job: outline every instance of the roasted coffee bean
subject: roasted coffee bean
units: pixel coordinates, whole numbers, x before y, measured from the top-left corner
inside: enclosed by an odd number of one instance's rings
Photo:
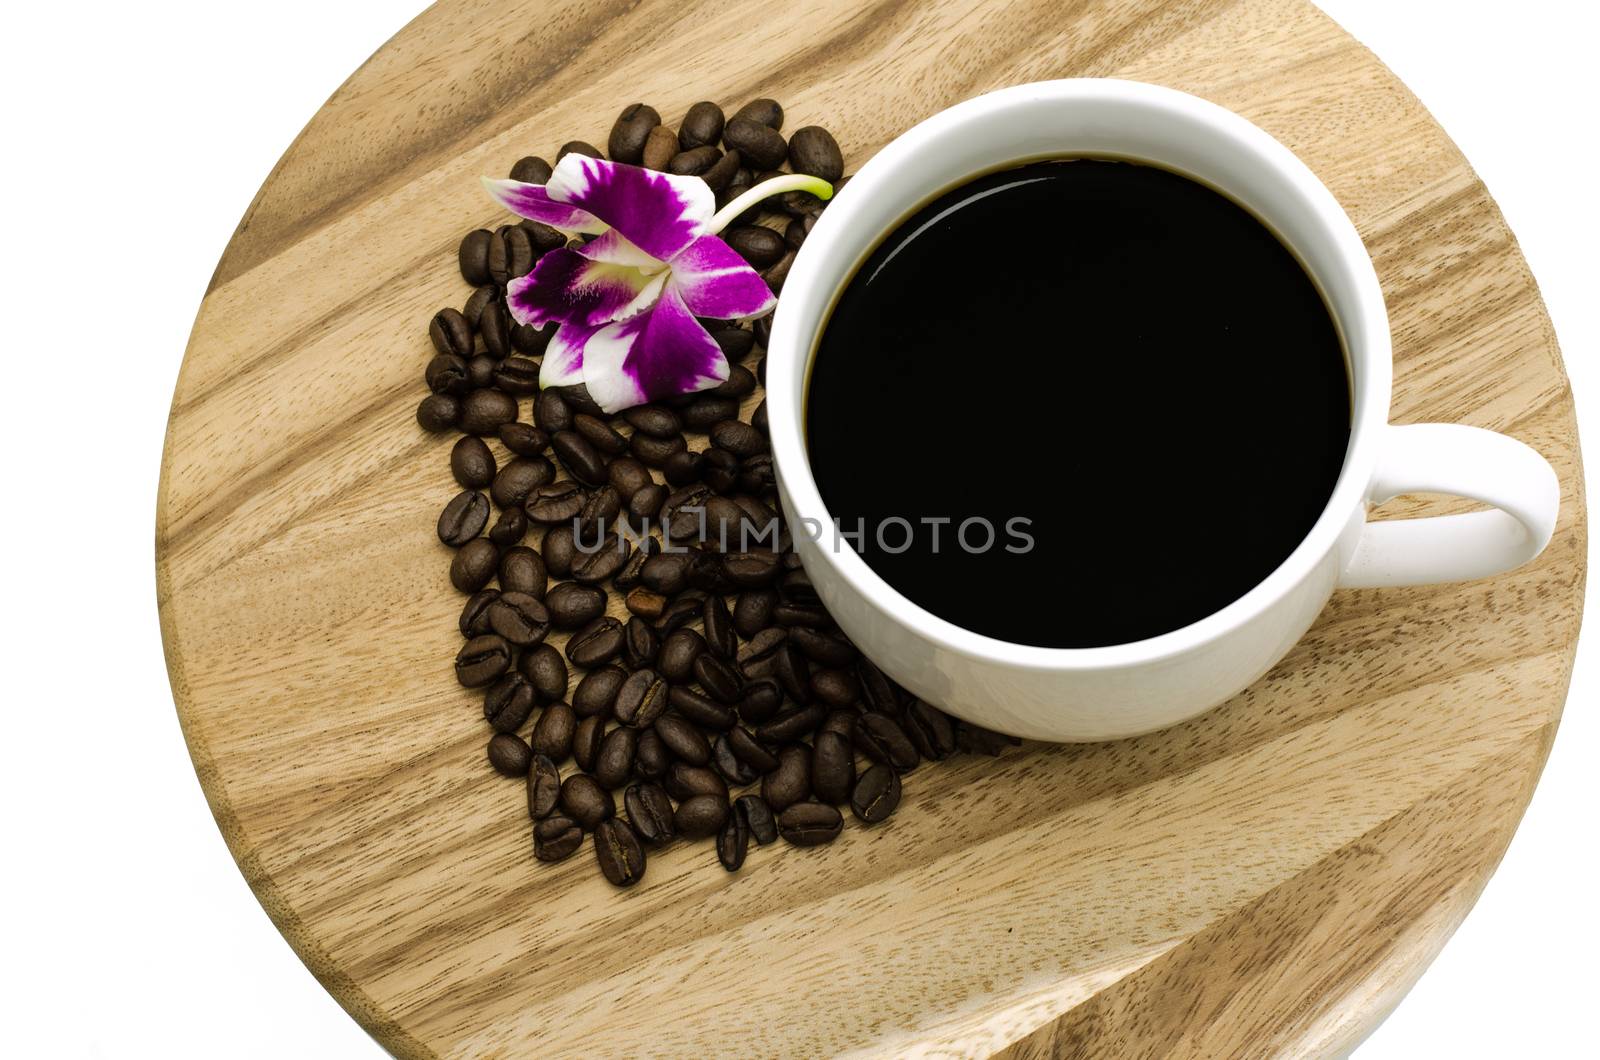
[[[560,790],[560,780],[559,771],[554,761],[546,755],[535,754],[532,759],[527,782],[527,798],[530,817],[536,821],[550,816],[557,808]]]
[[[574,429],[558,431],[552,435],[551,448],[565,469],[576,479],[590,486],[597,486],[606,482],[607,470],[604,458],[585,437]]]
[[[468,233],[461,241],[458,252],[458,261],[461,274],[467,283],[475,287],[481,287],[492,282],[489,270],[489,248],[496,238],[493,232],[483,229],[478,229]]]
[[[723,152],[714,146],[706,145],[679,152],[667,163],[667,172],[677,175],[698,175],[707,171],[723,157]]]
[[[650,536],[641,540],[631,554],[621,570],[613,578],[612,583],[614,588],[626,594],[641,586],[641,573],[643,565],[659,548],[659,540]]]
[[[755,344],[764,349],[768,346],[774,315],[770,313],[751,322]]]
[[[754,268],[761,269],[776,263],[788,248],[782,236],[772,229],[759,225],[743,225],[724,230],[722,237],[729,246]]]
[[[517,589],[505,589],[499,597],[487,607],[487,618],[491,630],[511,644],[521,647],[530,647],[541,643],[550,630],[549,613],[536,595]]]
[[[855,786],[855,767],[854,752],[849,741],[842,735],[831,731],[818,733],[813,747],[811,783],[814,794],[821,802],[837,805],[848,801]]]
[[[701,178],[713,192],[719,192],[730,186],[741,166],[742,158],[738,151],[730,150],[725,153],[721,153],[714,163],[699,174]]]
[[[626,666],[635,670],[649,667],[654,664],[659,647],[659,638],[648,621],[638,616],[633,616],[624,626],[625,637],[623,651],[623,661]]]
[[[772,810],[779,812],[804,799],[810,794],[810,769],[811,749],[803,744],[791,744],[778,751],[779,766],[767,773],[762,780],[760,795]]]
[[[437,354],[430,360],[425,368],[424,379],[431,392],[459,395],[469,392],[472,388],[467,361],[460,357],[452,354]]]
[[[487,535],[494,544],[502,548],[507,548],[520,544],[527,534],[529,522],[524,511],[519,507],[511,507],[501,511]]]
[[[565,778],[561,785],[559,801],[562,812],[575,820],[586,829],[591,829],[614,815],[614,804],[611,794],[593,777],[585,773],[575,773]]]
[[[833,806],[818,802],[801,802],[790,806],[779,815],[777,821],[779,833],[786,841],[796,846],[808,847],[829,843],[838,836],[842,828],[842,816]]]
[[[811,695],[809,682],[810,667],[808,662],[793,645],[786,641],[773,650],[771,666],[772,675],[790,698],[802,703],[809,701]]]
[[[808,574],[803,568],[798,566],[786,571],[780,580],[780,593],[786,603],[795,604],[815,605],[820,602]],[[823,621],[809,623],[801,621],[792,624],[824,626],[831,624],[831,618],[819,608],[814,611]]]
[[[593,145],[581,140],[575,140],[564,143],[558,151],[557,161],[569,154],[577,154],[599,159],[603,159],[604,155]]]
[[[579,514],[586,498],[584,490],[577,483],[570,481],[560,481],[539,488],[524,502],[524,509],[530,520],[541,525],[568,523]]]
[[[760,773],[743,761],[733,752],[726,734],[719,734],[712,745],[710,763],[713,769],[717,772],[733,787],[741,787],[759,780]]]
[[[452,584],[462,593],[473,593],[483,588],[495,574],[498,558],[498,548],[486,538],[474,538],[463,545],[453,557],[449,572]]]
[[[484,697],[484,716],[495,732],[514,732],[528,719],[534,706],[534,691],[525,678],[515,670],[504,674],[489,687]]]
[[[855,783],[850,800],[852,813],[865,824],[879,823],[891,815],[898,806],[901,796],[901,781],[897,772],[889,766],[879,763],[868,768]]]
[[[525,457],[539,457],[548,445],[548,437],[543,430],[530,424],[514,422],[501,425],[497,433],[501,443],[514,454]]]
[[[498,361],[509,357],[512,351],[511,332],[514,324],[504,303],[496,300],[485,307],[478,318],[477,329],[487,356]],[[494,376],[496,384],[513,393],[533,393],[527,386],[526,359],[518,359],[524,362],[524,368],[496,372]]]
[[[462,436],[452,448],[450,460],[452,473],[459,484],[468,489],[479,489],[489,486],[495,477],[496,467],[495,459],[487,444],[475,436]]]
[[[630,785],[624,793],[624,808],[631,825],[641,841],[650,846],[660,846],[675,838],[673,823],[673,807],[667,794],[658,784],[647,782]]]
[[[729,750],[742,762],[758,773],[764,774],[771,772],[779,767],[779,759],[770,751],[746,728],[741,726],[730,729],[720,740],[725,738]]]
[[[753,393],[757,385],[757,380],[750,370],[740,365],[731,365],[727,379],[704,393],[711,396],[741,400]]]
[[[556,472],[550,461],[541,456],[527,457],[513,457],[495,476],[490,492],[495,503],[502,509],[523,505],[534,492],[552,481]]]
[[[430,340],[439,354],[456,356],[463,362],[472,356],[474,344],[474,330],[463,313],[451,307],[439,311],[430,322],[429,329]]]
[[[569,385],[554,388],[574,413],[586,413],[597,416],[604,416],[608,415],[599,405],[588,392],[587,386],[583,383]]]
[[[444,544],[458,548],[467,544],[479,536],[486,525],[491,510],[488,499],[480,493],[469,490],[458,494],[445,506],[437,522],[437,535]]]
[[[784,601],[775,606],[772,617],[775,623],[788,627],[801,626],[812,628],[828,628],[833,625],[831,617],[820,605],[795,603]]]
[[[608,139],[608,152],[615,161],[636,165],[641,162],[646,141],[652,130],[661,124],[661,118],[655,109],[643,103],[634,103],[625,108],[620,114],[613,126]]]
[[[761,434],[748,424],[735,419],[729,419],[713,425],[710,432],[712,443],[718,447],[730,451],[742,459],[763,453],[767,450],[767,441]]]
[[[736,724],[737,716],[733,709],[717,702],[689,687],[673,686],[669,694],[669,701],[673,709],[684,718],[698,725],[715,730],[725,730]]]
[[[728,493],[737,485],[739,460],[727,451],[711,447],[703,454],[702,481],[712,490],[718,493]]]
[[[737,712],[742,720],[750,724],[760,724],[775,716],[782,702],[782,693],[778,685],[770,679],[752,680],[747,686],[745,693],[737,707]]]
[[[571,430],[574,414],[563,398],[554,389],[547,389],[540,392],[534,403],[533,415],[536,425],[550,436],[560,431]]]
[[[803,216],[792,217],[786,226],[784,234],[785,242],[792,248],[798,250],[803,244],[815,223],[817,215],[807,214]]]
[[[728,789],[725,781],[713,770],[707,767],[692,766],[682,762],[673,761],[667,770],[664,784],[670,795],[681,801],[701,795],[711,795],[726,800],[728,796]]]
[[[494,389],[479,389],[462,398],[459,426],[466,433],[478,435],[496,434],[500,426],[516,420],[517,406],[515,397]]]
[[[519,226],[510,226],[501,233],[504,248],[506,281],[501,281],[495,276],[496,283],[503,285],[511,280],[525,276],[531,271],[539,255],[529,231]],[[504,317],[509,324],[509,313],[505,313]],[[509,340],[509,326],[506,336]],[[503,303],[500,308],[504,309]]]
[[[697,398],[682,410],[681,417],[687,428],[699,431],[708,431],[719,422],[738,418],[739,404],[737,399],[706,395]]]
[[[548,703],[565,697],[568,683],[568,673],[566,664],[559,651],[551,645],[543,644],[530,651],[524,652],[518,662],[518,669],[529,682],[539,703]]]
[[[664,638],[671,633],[693,621],[700,613],[702,594],[691,589],[673,598],[655,624],[656,633]]]
[[[954,724],[947,715],[919,699],[914,699],[906,706],[901,719],[903,730],[922,758],[932,761],[942,760],[954,753],[957,749]]]
[[[818,732],[830,732],[843,736],[853,744],[855,728],[859,714],[855,709],[837,709],[829,712],[819,728]]]
[[[597,861],[604,876],[614,886],[627,887],[637,883],[645,874],[646,858],[638,838],[626,822],[618,819],[609,819],[600,824],[593,833]]]
[[[581,679],[573,693],[572,704],[577,713],[585,717],[605,715],[610,712],[618,691],[629,677],[626,671],[614,665],[594,669]]]
[[[691,630],[679,629],[664,637],[657,657],[659,670],[667,679],[675,684],[685,683],[692,678],[692,668],[695,658],[705,650],[706,646],[700,634]]]
[[[770,675],[773,670],[775,657],[786,640],[787,632],[781,627],[772,626],[758,631],[737,653],[736,660],[744,676],[752,679]]]
[[[731,705],[739,702],[743,691],[743,681],[738,672],[728,663],[710,653],[703,653],[695,659],[692,667],[693,675],[709,695],[723,703]]]
[[[594,764],[593,772],[596,780],[608,789],[617,789],[625,784],[632,773],[638,738],[638,730],[628,726],[619,726],[606,734]]]
[[[665,713],[669,705],[670,686],[658,673],[649,669],[641,669],[631,673],[618,689],[613,704],[613,713],[617,720],[623,724],[637,728],[648,728]]]
[[[889,765],[898,772],[904,773],[914,768],[921,761],[918,751],[899,724],[892,717],[878,713],[870,712],[861,716],[857,724],[854,739],[856,748],[872,761]]]
[[[815,176],[830,183],[838,180],[843,174],[843,162],[842,153],[834,137],[826,130],[817,126],[807,126],[795,131],[789,138],[789,160],[794,172]]]
[[[723,825],[717,834],[716,847],[719,861],[728,872],[738,871],[746,859],[750,837],[749,828],[743,814],[731,808]]]
[[[770,807],[757,795],[747,794],[739,798],[735,804],[735,811],[739,813],[745,821],[752,839],[760,845],[770,844],[778,838],[776,820]]]
[[[526,594],[536,600],[542,600],[546,590],[547,573],[539,553],[525,546],[518,545],[507,548],[500,558],[498,572],[500,587],[503,593],[516,592]]]
[[[760,170],[772,170],[783,164],[788,154],[788,144],[777,130],[764,124],[737,116],[727,122],[722,135],[723,144],[730,150],[738,150],[745,163]]]
[[[653,480],[649,470],[639,461],[630,457],[620,457],[607,464],[607,481],[609,485],[624,502],[640,489],[653,484]]]
[[[598,452],[611,456],[617,456],[627,451],[628,441],[602,418],[585,413],[574,415],[574,431],[585,439]]]
[[[738,551],[744,548],[751,534],[750,521],[743,507],[730,498],[722,496],[711,496],[705,501],[706,530],[707,540],[715,542],[721,551]],[[712,560],[706,564],[708,571],[714,571],[716,579],[721,582],[723,577],[722,566],[719,560]]]
[[[1018,738],[1005,735],[962,721],[957,724],[956,733],[956,742],[959,749],[967,753],[982,754],[992,757],[999,755],[1005,746],[1015,746],[1021,742]]]
[[[760,274],[774,294],[780,294],[796,257],[796,252],[790,248],[778,262],[764,270]]]
[[[746,589],[737,596],[731,617],[736,631],[745,638],[752,638],[771,625],[771,612],[777,601],[776,593],[765,589]],[[739,576],[730,570],[729,577],[736,584],[740,584]],[[727,570],[727,558],[723,565]]]
[[[725,123],[724,113],[714,102],[702,101],[694,104],[689,108],[679,126],[678,141],[683,150],[709,144],[714,144],[720,139]]]
[[[559,700],[544,707],[532,731],[530,742],[534,751],[547,755],[554,761],[563,761],[571,752],[573,739],[578,719],[573,707]]]
[[[632,550],[625,536],[613,530],[602,537],[591,532],[587,538],[581,531],[575,534],[577,553],[573,558],[571,576],[574,580],[591,585],[602,583],[617,573],[625,566]]]
[[[665,552],[648,558],[641,570],[641,582],[648,588],[670,598],[688,587],[688,578],[691,561],[687,552]]]
[[[537,156],[527,156],[520,159],[512,168],[509,175],[511,179],[527,183],[544,184],[548,182],[552,174],[552,168],[548,162]]]
[[[538,356],[544,353],[555,330],[554,326],[541,327],[531,324],[514,324],[511,329],[511,342],[514,350],[528,357]]]
[[[528,773],[532,757],[532,753],[527,743],[512,733],[498,733],[488,742],[487,753],[490,764],[498,772],[507,777],[524,777]]]
[[[567,659],[574,664],[587,669],[591,669],[617,657],[621,650],[624,636],[622,624],[614,617],[602,616],[588,624],[569,639],[566,648]]]
[[[493,384],[502,390],[514,395],[526,396],[537,392],[540,367],[538,362],[524,356],[507,356],[495,367],[492,378]]]
[[[660,780],[665,777],[672,762],[670,754],[653,730],[642,730],[635,756],[635,773],[642,778],[650,780]]]
[[[855,666],[856,675],[861,688],[861,704],[866,710],[893,716],[900,712],[902,696],[897,686],[891,681],[869,660],[861,657]]]
[[[636,431],[657,438],[669,439],[680,434],[682,428],[680,419],[674,411],[661,405],[652,405],[635,406],[623,412],[623,417]]]
[[[754,344],[753,332],[735,325],[726,325],[709,329],[711,335],[718,344],[729,363],[735,365],[749,354]]]
[[[670,752],[678,759],[695,766],[706,766],[710,760],[710,746],[698,728],[681,716],[669,713],[656,718],[652,726]]]
[[[740,489],[753,494],[765,494],[776,486],[776,471],[770,454],[759,454],[741,461],[737,483]],[[752,415],[751,424],[765,437],[767,433],[765,418],[766,403],[764,397]]]
[[[536,249],[541,255],[549,251],[567,245],[567,236],[559,230],[545,224],[529,219],[524,219],[518,222],[518,226],[523,228],[529,232]]]
[[[810,688],[813,698],[829,707],[838,708],[850,706],[858,700],[860,695],[860,688],[854,677],[849,671],[840,669],[820,669],[813,672],[810,679]],[[789,637],[789,644],[797,646],[794,637]]]
[[[587,547],[593,549],[601,544],[601,539],[597,532],[615,528],[617,518],[621,511],[621,496],[615,488],[607,484],[589,494],[576,518],[581,527],[588,531],[588,535],[579,540],[580,551]]]
[[[464,606],[458,621],[458,627],[463,637],[469,638],[489,632],[487,608],[499,595],[499,589],[487,588],[474,593],[468,599]]]
[[[703,458],[699,452],[681,450],[662,463],[661,470],[669,486],[682,487],[698,482],[701,476]]]
[[[574,732],[572,752],[573,758],[581,770],[590,773],[594,772],[606,734],[606,720],[604,716],[595,715],[581,718],[577,723]]]
[[[758,549],[750,552],[725,555],[722,561],[723,572],[730,583],[741,588],[748,590],[770,585],[780,570],[780,561],[776,554]],[[771,606],[776,604],[776,597],[767,597],[770,603],[765,614],[747,616],[748,621],[759,619],[764,623],[770,620]]]
[[[826,716],[828,710],[819,704],[796,704],[782,710],[775,716],[755,727],[754,734],[759,740],[770,746],[776,746],[808,736],[820,725]]]
[[[730,807],[726,798],[717,795],[704,794],[693,796],[682,801],[674,813],[674,829],[676,833],[690,839],[702,839],[717,834],[727,819]]]
[[[752,100],[741,107],[732,117],[746,119],[768,126],[774,130],[780,130],[784,120],[784,110],[776,100],[764,97]]]
[[[738,648],[738,640],[729,611],[723,598],[719,596],[708,596],[705,601],[702,612],[704,636],[708,649],[725,661],[732,661]]]
[[[658,171],[664,171],[670,161],[680,150],[679,138],[670,130],[663,126],[658,126],[651,130],[647,137],[641,153],[641,164],[646,168]]]
[[[687,448],[686,440],[679,434],[666,438],[661,438],[637,432],[630,439],[630,449],[634,456],[650,467],[663,467],[667,460]]]
[[[455,425],[459,420],[461,412],[461,405],[458,399],[451,394],[435,393],[424,398],[417,408],[416,421],[424,430],[435,433],[443,431]]]
[[[547,573],[553,578],[566,578],[570,576],[574,559],[577,554],[574,529],[570,521],[547,526],[540,543],[540,551],[546,565]]]
[[[559,862],[572,854],[581,846],[584,833],[577,823],[565,815],[551,815],[537,822],[534,827],[534,852],[537,860],[548,863]]]
[[[604,613],[607,600],[606,592],[598,588],[573,582],[562,582],[548,589],[543,601],[553,628],[574,631],[598,621]],[[620,638],[621,632],[619,623],[617,650],[621,647]]]
[[[707,523],[705,507],[713,495],[709,488],[701,483],[677,488],[665,500],[662,512],[664,529],[670,538],[681,542],[699,540],[705,536]],[[676,556],[675,563],[682,567],[683,585],[687,585],[689,569],[693,562],[691,554],[679,552],[663,554]],[[651,586],[669,594],[678,590],[659,586]]]
[[[641,586],[630,591],[625,599],[625,607],[634,615],[651,621],[659,617],[668,601],[666,597]]]
[[[631,521],[637,525],[644,526],[658,517],[667,496],[666,486],[653,482],[634,492],[627,502],[627,512]]]
[[[827,667],[846,667],[854,663],[859,655],[850,642],[838,634],[822,632],[805,627],[795,627],[789,631],[789,640],[812,661]],[[853,683],[857,679],[851,675],[844,675]]]

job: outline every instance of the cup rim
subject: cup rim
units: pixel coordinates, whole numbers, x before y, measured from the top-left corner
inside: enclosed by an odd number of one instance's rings
[[[1299,157],[1261,128],[1222,106],[1176,89],[1121,79],[1080,78],[1027,83],[983,94],[936,113],[900,135],[865,163],[821,216],[793,261],[774,320],[767,356],[769,434],[779,482],[795,516],[833,525],[805,452],[801,419],[803,388],[794,369],[813,355],[817,333],[802,334],[796,311],[783,308],[820,295],[828,303],[854,263],[826,261],[838,234],[849,231],[861,204],[891,178],[969,122],[995,120],[997,113],[1042,102],[1078,105],[1136,104],[1200,126],[1233,150],[1247,152],[1285,177],[1346,270],[1356,293],[1353,319],[1339,318],[1352,373],[1361,373],[1351,417],[1351,442],[1335,486],[1312,529],[1273,572],[1230,604],[1188,625],[1141,640],[1087,648],[1054,648],[1001,640],[966,629],[921,607],[887,582],[851,547],[815,550],[849,586],[883,614],[944,649],[972,658],[1041,671],[1085,671],[1141,665],[1197,650],[1246,624],[1306,579],[1334,548],[1353,511],[1363,513],[1391,400],[1392,356],[1387,314],[1375,268],[1351,220],[1328,189]]]

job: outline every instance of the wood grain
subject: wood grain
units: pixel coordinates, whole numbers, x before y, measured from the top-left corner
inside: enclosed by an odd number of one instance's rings
[[[1511,233],[1472,170],[1414,97],[1361,46],[1302,0],[954,0],[920,3],[455,0],[434,7],[390,41],[318,113],[260,191],[223,258],[198,317],[173,403],[158,512],[158,593],[174,696],[201,781],[228,844],[269,914],[317,977],[387,1048],[402,1056],[1005,1054],[1013,1057],[1324,1054],[1346,1048],[1397,1001],[1466,913],[1508,843],[1553,739],[1573,661],[1584,575],[1584,494],[1570,392],[1547,316]],[[1242,112],[1297,150],[1350,211],[1376,261],[1395,326],[1397,422],[1456,420],[1514,434],[1549,456],[1561,475],[1564,512],[1552,546],[1535,565],[1493,580],[1425,590],[1340,592],[1310,635],[1265,679],[1205,718],[1141,739],[1099,745],[1022,747],[997,760],[963,759],[910,774],[903,812],[874,832],[854,827],[824,851],[760,848],[737,876],[720,871],[707,844],[677,846],[652,859],[644,886],[619,894],[600,881],[588,852],[554,868],[533,864],[521,787],[486,770],[477,700],[450,678],[458,605],[431,522],[450,490],[446,439],[423,436],[413,422],[430,313],[465,297],[453,258],[462,231],[498,220],[475,179],[576,137],[601,141],[621,106],[645,98],[674,122],[695,99],[781,98],[792,122],[833,128],[852,168],[916,120],[974,93],[1030,79],[1117,75],[1176,86]],[[1450,504],[1415,497],[1387,506],[1395,516],[1452,511]]]

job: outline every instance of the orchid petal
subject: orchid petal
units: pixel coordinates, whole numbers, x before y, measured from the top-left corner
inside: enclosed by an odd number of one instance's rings
[[[584,378],[590,397],[609,413],[661,398],[694,392],[716,386],[728,378],[729,368],[721,349],[682,300],[673,284],[667,284],[654,308],[598,329],[588,340],[583,351]]]
[[[597,329],[571,324],[564,324],[557,329],[546,348],[542,361],[539,381],[541,388],[575,385],[584,381],[584,352],[586,344]]]
[[[518,323],[541,325],[551,323],[598,326],[633,315],[653,303],[666,277],[664,272],[651,276],[632,266],[592,260],[583,250],[558,248],[543,255],[529,274],[507,284],[507,306]]]
[[[714,210],[714,194],[699,177],[672,175],[572,153],[559,161],[546,188],[551,199],[590,214],[617,230],[636,247],[660,260],[670,259],[704,233]]]
[[[678,291],[688,309],[696,316],[726,320],[752,318],[767,314],[777,302],[768,284],[744,259],[718,236],[702,236],[671,260],[672,284]]]
[[[493,198],[507,210],[520,216],[541,222],[567,233],[604,233],[608,226],[586,210],[553,198],[548,190],[548,186],[506,179],[499,180],[483,177],[483,184]]]

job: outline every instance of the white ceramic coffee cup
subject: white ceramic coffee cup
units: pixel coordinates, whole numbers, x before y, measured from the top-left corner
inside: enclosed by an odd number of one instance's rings
[[[862,166],[817,222],[789,271],[769,344],[766,378],[770,432],[782,506],[811,583],[840,626],[871,660],[916,695],[958,716],[1006,733],[1069,742],[1131,736],[1183,721],[1232,696],[1264,673],[1305,633],[1335,588],[1409,585],[1484,577],[1528,562],[1548,544],[1558,513],[1559,485],[1551,466],[1526,444],[1468,425],[1389,425],[1392,367],[1389,325],[1376,271],[1351,221],[1309,168],[1270,135],[1229,110],[1175,90],[1129,81],[1084,79],[1027,84],[987,94],[938,113],[900,136]],[[1344,338],[1353,384],[1352,440],[1330,501],[1307,537],[1272,574],[1229,606],[1178,630],[1140,641],[1087,649],[1050,649],[1001,641],[966,630],[917,606],[885,582],[848,546],[802,529],[833,524],[808,465],[802,429],[805,382],[820,333],[840,289],[881,238],[928,201],[983,173],[1037,159],[1075,156],[1112,157],[1153,163],[1220,189],[1268,224],[1295,251],[1323,290]],[[1440,492],[1481,500],[1496,509],[1441,517],[1367,523],[1367,507],[1407,492]],[[1227,496],[1212,511],[1191,513],[1193,518],[1228,519]]]

